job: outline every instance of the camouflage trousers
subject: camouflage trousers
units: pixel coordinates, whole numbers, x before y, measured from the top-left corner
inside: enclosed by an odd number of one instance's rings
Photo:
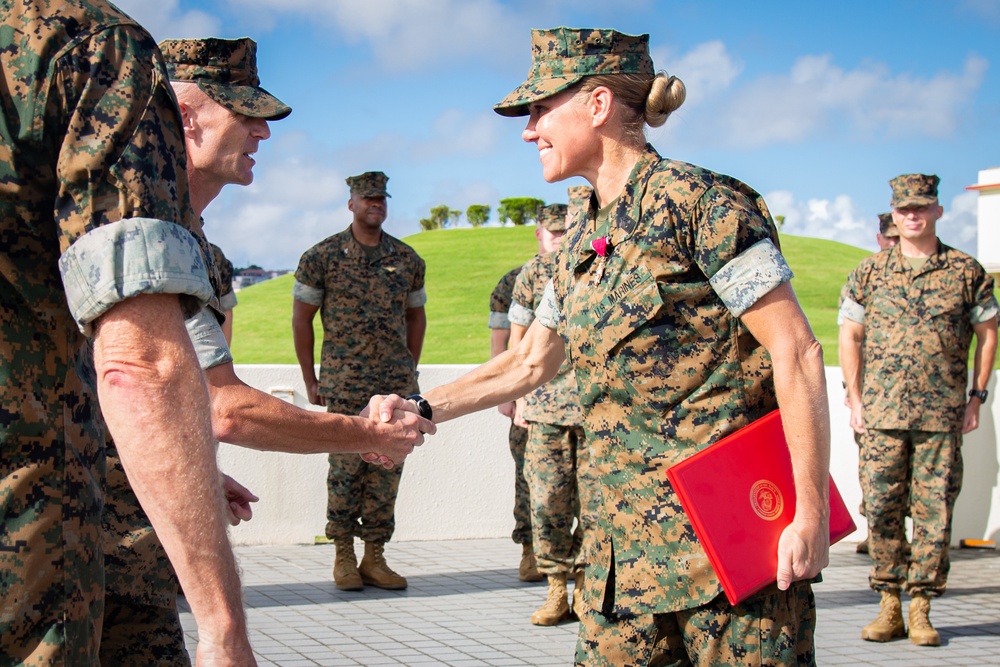
[[[326,536],[332,540],[351,537],[359,537],[365,541],[384,543],[391,539],[395,525],[394,508],[402,473],[403,465],[397,465],[388,470],[365,462],[356,454],[330,454],[329,459],[327,516]]]
[[[870,553],[873,565],[869,579],[871,587],[879,592],[904,589],[911,595],[939,596],[945,591],[950,564],[949,555],[953,509],[962,484],[963,466],[961,451],[962,438],[960,433],[869,429],[863,441],[861,463],[863,492],[865,497],[870,538]],[[912,517],[913,530],[909,557],[906,552],[905,515]]]
[[[723,594],[701,607],[662,614],[646,614],[629,617],[608,617],[589,604],[581,618],[576,653],[576,665],[590,667],[677,667],[695,665],[700,667],[801,666],[815,665],[814,635],[816,620],[815,599],[809,582],[796,582],[785,592],[772,585],[736,606],[731,606]]]
[[[190,664],[176,606],[179,587],[174,570],[146,514],[141,507],[129,483],[113,443],[109,443],[106,499],[102,523],[104,550],[106,601],[100,651],[101,664],[105,667],[121,665],[136,665],[185,666]]]
[[[515,524],[511,537],[516,544],[532,544],[531,511],[529,489],[524,473],[525,451],[528,433],[527,429],[517,426],[512,420],[508,436],[510,451],[515,464],[515,487],[513,512]]]
[[[176,604],[176,595],[168,606],[140,602],[124,597],[117,597],[109,593],[106,600],[104,620],[106,627],[110,626],[113,632],[107,632],[102,636],[100,648],[101,667],[190,667],[191,662],[185,647],[184,636]]]
[[[9,425],[0,413],[0,665],[48,666],[52,665],[97,666],[104,601],[104,585],[100,525],[104,463],[103,445],[88,451],[78,450],[59,435],[47,440],[37,434],[19,438],[17,421]]]
[[[593,544],[598,514],[599,484],[590,459],[589,450],[582,427],[529,422],[524,471],[530,492],[533,547],[539,572],[547,575],[585,570]]]

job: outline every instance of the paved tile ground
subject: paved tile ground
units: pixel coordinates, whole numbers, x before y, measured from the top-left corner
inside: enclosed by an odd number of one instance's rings
[[[417,665],[475,666],[572,665],[577,623],[548,628],[533,627],[528,619],[545,598],[545,584],[524,584],[515,578],[520,548],[508,540],[472,540],[462,541],[389,543],[386,552],[390,565],[409,579],[406,591],[384,591],[370,587],[362,592],[338,592],[330,578],[334,550],[332,546],[238,547],[252,640],[260,666]],[[825,581],[816,587],[818,603],[817,651],[819,665],[933,666],[944,665],[1000,665],[1000,553],[994,551],[954,550],[949,594],[933,602],[932,619],[943,636],[940,648],[917,648],[906,640],[877,644],[860,640],[860,630],[877,612],[878,597],[867,588],[868,558],[854,553],[854,544],[839,544],[831,552],[831,566],[824,571]],[[196,641],[193,618],[186,612],[181,615],[192,652]]]

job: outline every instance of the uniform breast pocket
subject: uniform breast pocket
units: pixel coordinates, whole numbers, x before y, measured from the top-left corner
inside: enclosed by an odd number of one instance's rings
[[[618,400],[630,405],[659,414],[677,398],[677,379],[674,374],[678,358],[678,348],[675,337],[677,330],[664,319],[664,302],[656,282],[648,271],[641,270],[628,277],[607,295],[597,308],[604,311],[596,321],[593,334],[597,342],[595,346],[608,371],[608,385],[605,389]]]
[[[964,335],[969,326],[965,304],[960,294],[944,293],[936,293],[927,296],[925,304],[926,313],[939,337],[942,351],[955,350],[961,346]]]

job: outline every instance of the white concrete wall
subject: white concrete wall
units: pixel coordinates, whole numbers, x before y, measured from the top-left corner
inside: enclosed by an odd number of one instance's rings
[[[438,433],[407,459],[396,507],[397,524],[395,541],[508,537],[513,529],[513,465],[507,442],[508,420],[491,410],[440,425]],[[309,543],[324,533],[327,465],[325,455],[304,456],[261,452],[225,445],[220,448],[220,466],[260,496],[253,520],[231,530],[235,544]],[[997,425],[1000,421],[1000,403],[996,399],[996,373],[990,385],[990,397],[982,412],[981,428],[964,439],[965,483],[955,511],[954,538],[1000,538],[1000,464],[998,460]],[[859,534],[848,539],[859,539],[866,529],[863,518],[856,514],[861,497],[857,473],[858,455],[843,402],[840,368],[827,368],[827,380],[830,391],[832,431],[831,472],[859,526]],[[297,366],[236,366],[237,373],[246,383],[308,407]],[[469,370],[472,366],[421,366],[421,387],[425,390],[447,382]]]
[[[979,189],[977,213],[978,217],[977,258],[984,267],[991,273],[1000,273],[1000,187]],[[1000,185],[1000,167],[979,171],[978,186]]]

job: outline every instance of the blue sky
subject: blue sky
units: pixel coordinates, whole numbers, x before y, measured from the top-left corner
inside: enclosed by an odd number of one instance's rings
[[[272,138],[261,145],[251,187],[228,186],[206,211],[206,233],[240,266],[254,263],[270,268],[293,268],[304,249],[350,224],[345,176],[378,169],[390,175],[388,232],[401,237],[419,232],[418,220],[439,203],[464,211],[471,203],[496,206],[503,197],[534,196],[549,202],[566,202],[566,187],[583,182],[544,183],[535,148],[519,139],[523,121],[496,116],[491,107],[524,79],[530,65],[530,29],[559,26],[610,27],[629,33],[649,32],[654,65],[685,80],[689,98],[664,126],[648,135],[661,154],[734,175],[764,194],[774,215],[786,215],[785,233],[827,238],[873,249],[877,214],[888,210],[890,177],[907,172],[937,173],[941,178],[940,198],[946,212],[938,231],[945,243],[976,252],[976,194],[965,190],[984,168],[1000,166],[1000,47],[1000,0],[838,2],[834,3],[617,0],[172,0],[119,0],[118,5],[141,22],[156,38],[249,36],[257,40],[262,85],[295,109],[289,118],[271,124]]]

